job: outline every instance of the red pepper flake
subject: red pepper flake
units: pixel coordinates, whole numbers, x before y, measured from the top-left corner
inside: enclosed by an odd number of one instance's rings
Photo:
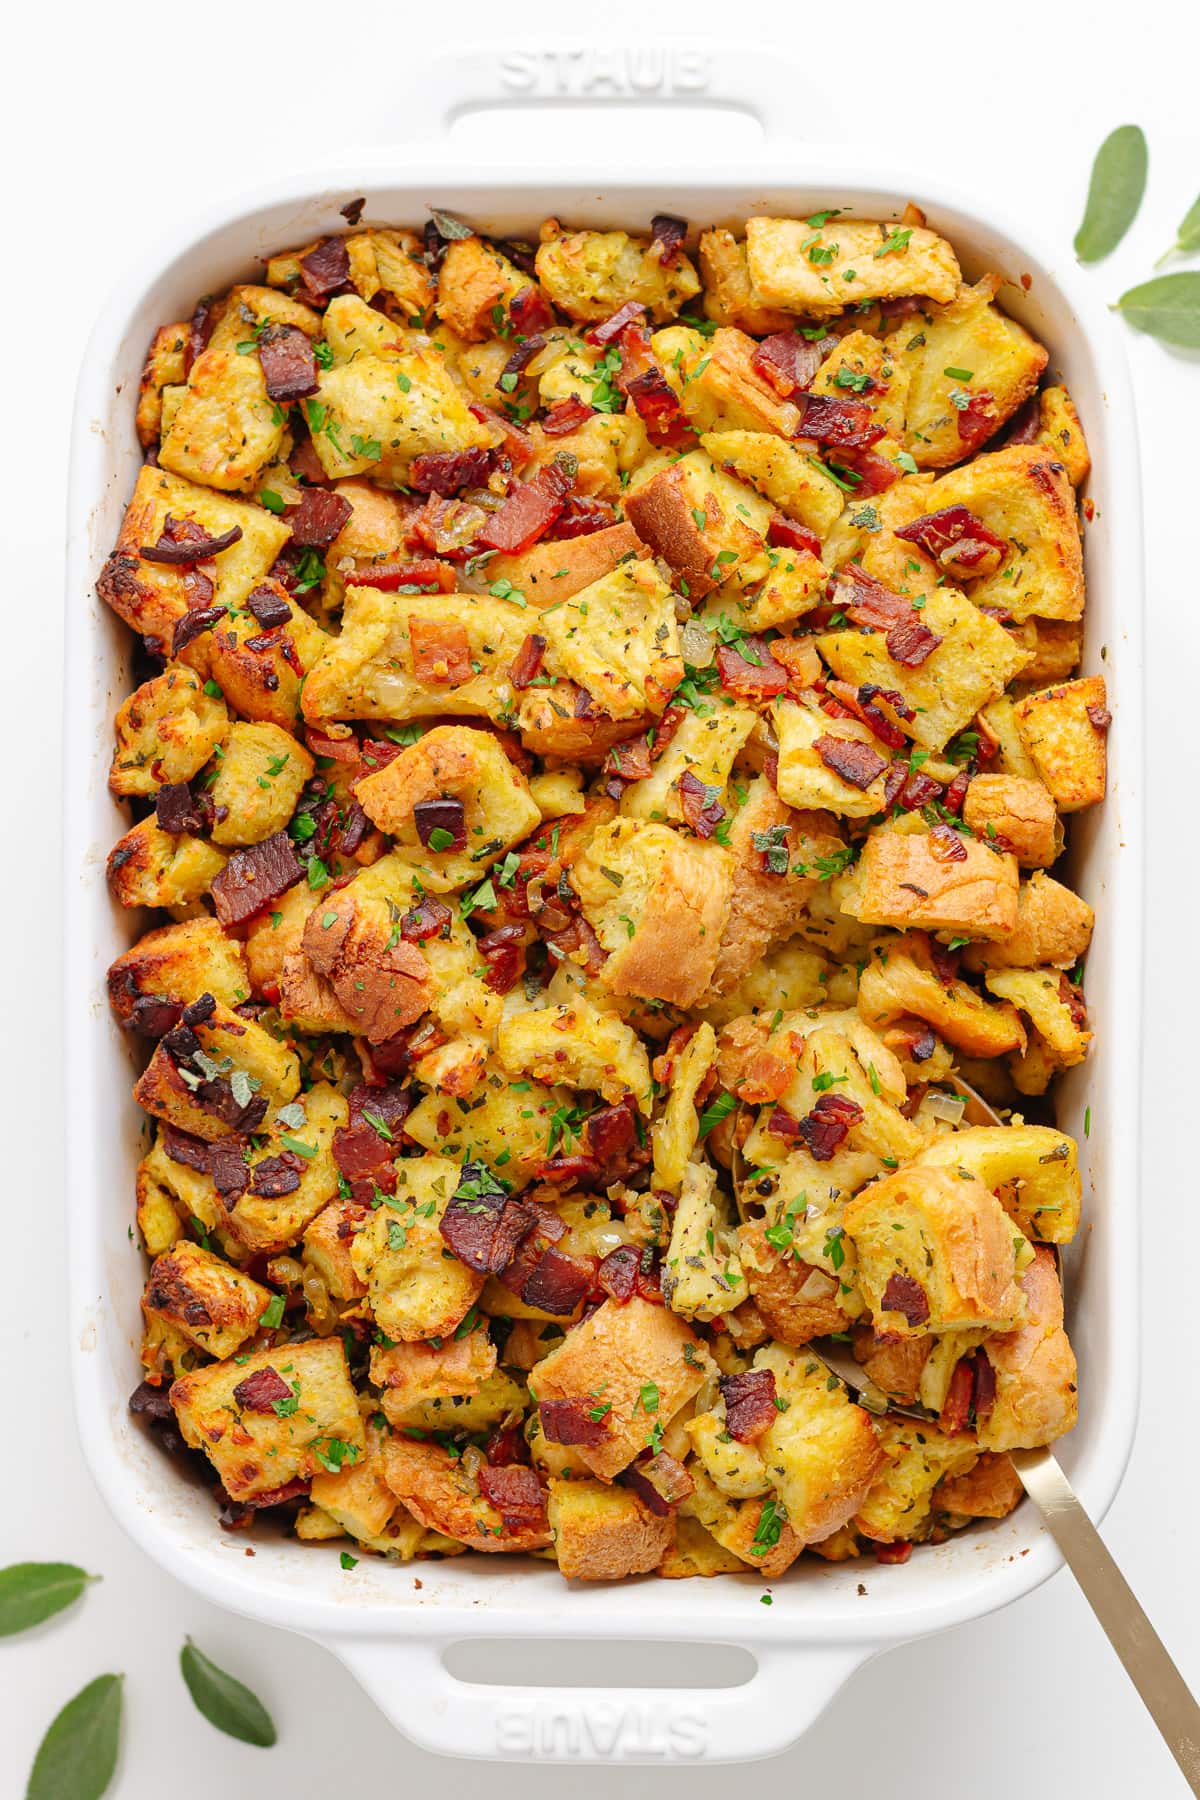
[[[942,637],[928,628],[914,611],[907,617],[900,620],[889,629],[886,638],[887,651],[892,660],[904,667],[916,667],[922,665],[942,642]]]
[[[573,480],[558,463],[551,463],[540,470],[530,482],[516,484],[500,507],[479,531],[478,540],[483,546],[509,554],[521,554],[545,535],[563,511]]]
[[[765,1432],[779,1415],[775,1405],[776,1383],[773,1371],[752,1369],[742,1373],[719,1377],[719,1386],[726,1405],[726,1425],[731,1436],[741,1443],[753,1442]]]
[[[775,513],[769,522],[767,536],[768,545],[777,548],[787,548],[805,552],[819,558],[822,545],[817,535],[806,527]]]
[[[526,690],[541,672],[548,640],[539,634],[528,634],[524,639],[510,666],[509,678],[512,686],[519,691]]]
[[[814,1159],[821,1162],[830,1160],[845,1140],[849,1131],[863,1116],[863,1107],[849,1097],[825,1092],[820,1096],[811,1112],[798,1122],[798,1130]]]
[[[725,817],[725,813],[717,798],[719,790],[701,781],[691,770],[686,770],[680,779],[678,789],[683,820],[701,838],[711,838]]]
[[[868,745],[857,740],[823,735],[814,742],[814,748],[824,765],[846,782],[865,792],[887,767],[886,760]]]
[[[759,636],[745,637],[742,649],[722,644],[717,647],[716,659],[722,687],[737,695],[751,697],[767,697],[785,692],[789,685],[788,671],[775,660],[765,639]]]
[[[318,392],[319,380],[316,359],[310,339],[299,327],[286,325],[267,325],[257,336],[257,351],[269,398],[282,406]]]
[[[414,677],[422,684],[459,686],[473,677],[469,642],[464,625],[434,618],[414,617],[409,626]]]
[[[895,1273],[890,1276],[881,1296],[881,1310],[899,1312],[911,1327],[916,1327],[927,1322],[930,1316],[929,1302],[924,1288],[910,1275]]]
[[[484,485],[494,465],[496,452],[486,448],[476,447],[462,451],[424,454],[415,458],[410,467],[408,485],[416,491],[450,497],[464,488]]]

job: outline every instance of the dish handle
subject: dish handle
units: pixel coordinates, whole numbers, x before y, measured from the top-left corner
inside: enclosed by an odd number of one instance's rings
[[[633,47],[571,47],[527,40],[520,47],[498,44],[437,52],[422,61],[419,76],[406,91],[400,130],[405,138],[424,144],[443,141],[455,122],[468,114],[496,109],[511,111],[556,107],[634,106],[647,109],[682,106],[736,112],[754,119],[770,141],[795,136],[797,117],[812,102],[798,65],[777,50],[729,43]],[[617,147],[610,142],[604,147],[607,162]]]
[[[738,1762],[774,1755],[793,1745],[816,1720],[851,1675],[874,1653],[869,1646],[753,1647],[757,1670],[746,1684],[728,1688],[662,1688],[495,1686],[460,1680],[446,1668],[442,1654],[456,1639],[382,1640],[347,1637],[321,1640],[342,1660],[395,1726],[421,1748],[438,1754],[484,1760],[568,1764],[680,1764]]]

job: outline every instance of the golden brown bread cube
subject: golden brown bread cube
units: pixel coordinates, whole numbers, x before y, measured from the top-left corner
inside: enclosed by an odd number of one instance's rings
[[[635,1032],[613,1013],[601,1012],[581,996],[572,1002],[513,1015],[502,1021],[497,1032],[496,1045],[499,1064],[514,1076],[529,1074],[542,1083],[560,1082],[574,1088],[595,1091],[612,1104],[631,1093],[643,1114],[649,1114],[651,1103],[651,1080],[648,1053]]]
[[[942,823],[923,835],[879,828],[869,834],[858,862],[854,885],[843,901],[843,909],[863,923],[948,932],[976,938],[1004,940],[1015,927],[1017,915],[1018,866],[1015,855],[964,835]]]
[[[723,429],[704,432],[700,444],[713,463],[752,486],[783,515],[805,526],[823,538],[833,526],[843,508],[843,492],[814,456],[789,443],[772,430],[750,429]]]
[[[771,1226],[768,1217],[744,1222],[737,1232],[739,1259],[751,1293],[772,1337],[785,1346],[800,1346],[818,1336],[845,1331],[849,1321],[841,1303],[840,1282],[819,1267],[775,1246],[766,1235]]]
[[[496,1369],[496,1351],[483,1324],[465,1333],[439,1343],[423,1341],[372,1347],[370,1358],[370,1379],[400,1408],[412,1407],[431,1400],[476,1394]]]
[[[295,1051],[252,1020],[242,1019],[219,1001],[210,1017],[193,1027],[204,1057],[216,1070],[213,1074],[201,1063],[194,1067],[176,1059],[161,1041],[134,1089],[134,1098],[146,1111],[191,1134],[212,1141],[245,1129],[229,1120],[238,1109],[261,1095],[271,1112],[294,1100],[300,1085],[300,1063]],[[224,1088],[212,1097],[202,1090],[222,1084]],[[230,1089],[235,1106],[231,1109],[225,1089]]]
[[[878,1437],[887,1460],[854,1519],[855,1528],[874,1542],[919,1541],[928,1535],[932,1521],[933,1495],[940,1482],[967,1473],[978,1459],[979,1445],[968,1434],[946,1435],[931,1423],[890,1414],[876,1423]]]
[[[489,1502],[462,1457],[453,1456],[438,1443],[416,1441],[401,1435],[392,1435],[382,1449],[385,1477],[394,1494],[425,1527],[484,1552],[526,1552],[547,1546],[551,1541],[551,1531],[544,1512],[518,1523]]]
[[[1055,1067],[1066,1068],[1083,1062],[1092,1034],[1086,1027],[1086,1011],[1081,993],[1062,972],[1054,969],[1006,969],[989,972],[985,978],[989,991],[1010,1002],[1029,1018],[1039,1043],[1048,1051]],[[1021,1091],[1038,1092],[1033,1088]]]
[[[1061,845],[1054,800],[1043,783],[1012,775],[980,773],[971,778],[962,807],[962,820],[979,838],[1013,852],[1022,868],[1049,867],[1056,859]]]
[[[384,1475],[383,1447],[386,1437],[374,1424],[365,1425],[365,1453],[353,1460],[343,1459],[341,1468],[323,1469],[313,1477],[309,1492],[313,1504],[327,1514],[348,1534],[369,1543],[382,1537],[399,1504]]]
[[[858,1254],[858,1283],[878,1328],[903,1336],[977,1328],[1003,1331],[1022,1319],[1026,1307],[1016,1279],[1033,1252],[993,1194],[966,1170],[947,1171],[913,1165],[876,1182],[846,1201],[844,1227]]]
[[[1082,616],[1084,601],[1082,555],[1075,497],[1063,465],[1041,446],[1018,445],[980,456],[937,480],[924,491],[929,511],[963,504],[994,533],[1009,540],[1010,550],[996,571],[970,584],[974,604],[998,606],[1019,621],[1031,616],[1072,622]]]
[[[1053,1250],[1039,1247],[1019,1282],[1026,1300],[1026,1319],[1016,1330],[988,1338],[985,1348],[997,1381],[994,1407],[978,1428],[980,1447],[996,1452],[1050,1443],[1073,1428],[1078,1412],[1076,1360],[1063,1326],[1063,1300]]]
[[[425,1095],[405,1121],[405,1133],[426,1148],[458,1161],[479,1160],[510,1182],[531,1177],[544,1158],[555,1113],[571,1106],[568,1090],[530,1082],[527,1088],[515,1089],[511,1077],[494,1061],[487,1061],[480,1075],[479,1092],[465,1099],[433,1091]]]
[[[1096,674],[1030,694],[1017,703],[1016,716],[1022,739],[1040,775],[1060,811],[1068,814],[1103,800],[1106,788],[1107,734],[1111,718],[1106,702],[1105,678]]]
[[[674,594],[650,558],[628,559],[556,607],[541,614],[537,629],[547,639],[546,668],[580,686],[591,696],[597,709],[616,719],[636,719],[646,711],[661,712],[685,672],[680,650]]]
[[[225,867],[226,856],[203,839],[186,834],[175,835],[160,830],[150,815],[117,841],[109,855],[106,867],[107,882],[114,897],[125,907],[176,908],[192,906],[207,893],[215,876]]]
[[[479,1297],[485,1279],[457,1259],[445,1245],[438,1226],[459,1181],[459,1167],[445,1156],[428,1155],[398,1161],[396,1193],[369,1215],[351,1242],[350,1259],[355,1273],[367,1286],[369,1307],[384,1336],[407,1343],[451,1335]]]
[[[932,1505],[935,1511],[962,1518],[1003,1518],[1013,1511],[1024,1495],[1024,1488],[1008,1456],[985,1451],[974,1466],[963,1475],[943,1477],[934,1490]]]
[[[752,286],[768,305],[814,318],[829,316],[858,301],[922,295],[945,304],[954,298],[960,286],[959,268],[950,244],[922,226],[902,228],[889,223],[833,218],[818,228],[803,220],[755,216],[746,225],[747,263]]]
[[[566,1579],[611,1580],[651,1572],[671,1549],[676,1524],[673,1516],[657,1517],[630,1490],[591,1480],[552,1479],[549,1485],[549,1518],[558,1566]]]
[[[138,998],[164,996],[188,1004],[210,991],[221,1004],[231,1009],[249,996],[249,978],[241,944],[227,936],[215,919],[207,917],[162,926],[150,931],[113,962],[106,976],[110,1003],[118,1022],[130,1029],[138,1027]]]
[[[202,640],[211,687],[218,687],[228,705],[243,718],[267,723],[289,732],[297,725],[303,681],[330,641],[328,635],[277,580],[261,580],[252,591],[256,606],[268,601],[288,607],[288,621],[266,631],[248,607],[226,617]]]
[[[1049,353],[1022,327],[991,303],[1001,284],[999,276],[987,275],[973,287],[963,287],[947,306],[927,308],[922,317],[902,322],[895,335],[910,376],[904,443],[921,469],[940,468],[958,462],[979,446],[973,425],[961,421],[973,396],[982,401],[989,436],[993,435],[1034,391]]]
[[[505,580],[532,606],[542,608],[570,598],[614,570],[625,557],[644,554],[644,548],[632,524],[623,521],[579,537],[539,544],[520,554],[494,556],[486,566],[486,586]]]
[[[350,1301],[362,1298],[367,1294],[367,1283],[356,1273],[351,1256],[354,1235],[367,1218],[367,1208],[353,1201],[333,1202],[323,1208],[303,1232],[303,1266],[313,1274],[334,1301]]]
[[[184,1375],[170,1389],[171,1404],[187,1444],[205,1451],[232,1499],[262,1506],[301,1490],[318,1472],[353,1463],[366,1450],[363,1428],[341,1340],[335,1337],[280,1345],[252,1353],[242,1361],[221,1361]]]
[[[301,1095],[288,1110],[286,1126],[277,1116],[269,1114],[262,1131],[269,1134],[250,1160],[251,1185],[227,1213],[227,1230],[235,1243],[246,1256],[273,1254],[295,1243],[339,1191],[339,1175],[332,1153],[334,1133],[348,1124],[349,1112],[346,1097],[326,1081],[315,1081]],[[270,1192],[277,1183],[254,1178],[261,1161],[282,1155],[287,1157],[297,1184],[280,1194]]]
[[[936,1341],[930,1336],[898,1338],[888,1331],[878,1332],[869,1324],[859,1324],[853,1332],[853,1354],[866,1376],[890,1402],[911,1406],[919,1399],[922,1373]]]
[[[302,789],[314,772],[315,762],[306,748],[294,737],[274,723],[232,723],[216,753],[214,777],[209,790],[216,811],[212,832],[214,843],[230,847],[258,843],[287,826]]]
[[[185,665],[173,663],[139,687],[118,708],[114,722],[115,746],[109,777],[109,789],[118,796],[151,796],[164,784],[188,781],[203,767],[230,727],[224,700],[207,693],[202,678]]]
[[[753,1368],[774,1374],[776,1416],[757,1442],[768,1476],[785,1511],[789,1526],[804,1545],[818,1541],[844,1526],[857,1512],[884,1461],[873,1422],[865,1410],[853,1403],[840,1383],[831,1383],[826,1367],[806,1351],[772,1343],[755,1353]]]
[[[675,317],[683,305],[700,291],[700,281],[689,258],[681,252],[670,266],[663,262],[658,244],[636,239],[621,231],[580,231],[563,234],[554,221],[547,222],[536,258],[537,277],[555,305],[572,319],[587,323],[601,322],[630,301],[642,304],[657,323]]]
[[[745,1564],[739,1556],[725,1548],[694,1518],[679,1514],[675,1520],[675,1539],[667,1548],[657,1570],[659,1576],[667,1579],[708,1578],[721,1574],[744,1572]]]
[[[342,887],[329,893],[309,912],[301,934],[301,956],[285,958],[281,988],[281,1010],[284,1016],[310,1028],[322,1029],[323,1021],[308,1018],[307,990],[297,986],[309,970],[316,973],[320,1010],[327,1015],[326,1029],[354,1031],[373,1043],[385,1041],[423,1014],[434,999],[435,988],[429,961],[418,946],[400,936],[399,921],[415,900],[408,870],[387,856]]]
[[[1069,1243],[1078,1228],[1081,1206],[1081,1184],[1076,1143],[1071,1137],[1048,1126],[1015,1123],[1003,1126],[969,1126],[938,1137],[921,1151],[916,1160],[921,1165],[951,1169],[964,1168],[990,1188],[1028,1236],[1054,1243]]]
[[[623,1304],[609,1300],[568,1333],[562,1344],[539,1362],[529,1375],[530,1390],[539,1405],[556,1401],[582,1402],[586,1410],[600,1413],[603,1434],[599,1441],[575,1446],[579,1459],[602,1480],[610,1481],[650,1443],[657,1427],[665,1427],[713,1370],[712,1359],[690,1326],[670,1312],[636,1297]]]
[[[1038,437],[1064,465],[1073,486],[1079,488],[1092,468],[1090,455],[1079,416],[1066,387],[1052,385],[1043,389],[1039,397],[1040,427]]]
[[[157,1257],[150,1271],[142,1302],[147,1319],[159,1319],[214,1358],[230,1357],[258,1328],[260,1318],[273,1298],[271,1291],[200,1246],[181,1238],[172,1248]]]
[[[186,360],[190,334],[190,321],[161,326],[151,341],[140,378],[136,422],[139,441],[146,450],[155,444],[161,433],[164,387],[182,385],[186,376]]]
[[[739,1261],[730,1204],[716,1186],[716,1172],[710,1165],[693,1161],[685,1164],[662,1273],[662,1292],[667,1305],[678,1315],[706,1322],[734,1310],[747,1296],[745,1277]]]
[[[696,1520],[724,1550],[736,1556],[741,1564],[770,1579],[784,1573],[804,1549],[801,1539],[791,1528],[782,1504],[772,1495],[738,1501],[723,1493],[698,1461],[688,1465],[695,1484],[693,1493],[682,1501],[679,1516]]]
[[[1050,964],[1058,968],[1068,968],[1086,954],[1094,923],[1094,911],[1082,897],[1040,870],[1021,883],[1018,895],[1017,922],[1011,936],[1002,942],[972,944],[964,953],[965,964],[973,971],[1006,967],[1026,968]]]
[[[453,330],[471,343],[492,336],[505,320],[509,301],[530,285],[530,279],[494,246],[475,236],[454,240],[448,245],[437,277],[436,306],[439,317]]]
[[[658,472],[629,492],[625,511],[640,537],[678,573],[688,596],[697,601],[719,584],[736,576],[740,566],[762,558],[770,509],[757,492],[715,466],[703,450],[695,450]]]
[[[864,818],[883,811],[887,760],[878,754],[877,743],[869,729],[854,718],[831,718],[816,706],[784,697],[774,703],[772,718],[779,747],[776,786],[780,798],[789,806],[804,810],[824,810],[841,817]]]
[[[753,288],[748,268],[745,241],[739,242],[730,230],[715,227],[702,233],[699,242],[699,264],[704,287],[704,308],[706,316],[720,325],[733,326],[757,336],[790,329],[793,324],[792,315],[779,308],[768,307]]]
[[[889,941],[875,952],[860,977],[857,1006],[864,1020],[877,1029],[910,1013],[930,1023],[941,1036],[970,1055],[986,1057],[1025,1047],[1026,1034],[1016,1010],[1010,1004],[989,1002],[964,980],[942,981],[933,966],[927,940],[915,933],[896,941]]]
[[[655,1189],[667,1192],[677,1192],[699,1137],[698,1091],[707,1079],[716,1055],[716,1038],[711,1024],[700,1023],[680,1051],[672,1057],[665,1102],[651,1130]]]

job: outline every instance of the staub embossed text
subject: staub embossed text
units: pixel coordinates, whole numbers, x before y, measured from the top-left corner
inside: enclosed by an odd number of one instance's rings
[[[656,49],[558,49],[507,52],[500,57],[500,81],[506,93],[538,98],[571,97],[634,99],[646,96],[681,97],[706,94],[711,83],[710,57],[697,51]]]

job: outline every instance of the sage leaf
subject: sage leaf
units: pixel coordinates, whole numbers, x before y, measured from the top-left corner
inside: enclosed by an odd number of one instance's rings
[[[189,1639],[181,1652],[180,1663],[184,1681],[197,1708],[217,1729],[241,1741],[260,1747],[271,1747],[277,1742],[277,1732],[270,1715],[251,1691],[205,1656]]]
[[[109,1790],[118,1757],[122,1704],[122,1676],[107,1674],[96,1678],[63,1707],[48,1729],[36,1755],[25,1792],[25,1800],[97,1800]]]
[[[1156,277],[1126,292],[1117,303],[1117,308],[1133,327],[1165,342],[1189,348],[1200,348],[1200,273],[1184,272]]]
[[[71,1564],[55,1562],[42,1563],[29,1562],[12,1565],[0,1571],[0,1638],[30,1629],[70,1605],[90,1582],[101,1579]]]
[[[1113,131],[1100,147],[1093,165],[1084,217],[1074,240],[1074,249],[1080,261],[1091,264],[1109,255],[1121,241],[1138,212],[1146,184],[1148,153],[1145,135],[1138,125],[1124,125]]]
[[[474,235],[472,228],[451,215],[437,208],[431,208],[430,217],[438,233],[443,239],[452,241],[468,238]]]
[[[1179,225],[1175,243],[1157,260],[1155,267],[1159,267],[1174,254],[1189,254],[1200,249],[1200,197],[1198,197]]]

